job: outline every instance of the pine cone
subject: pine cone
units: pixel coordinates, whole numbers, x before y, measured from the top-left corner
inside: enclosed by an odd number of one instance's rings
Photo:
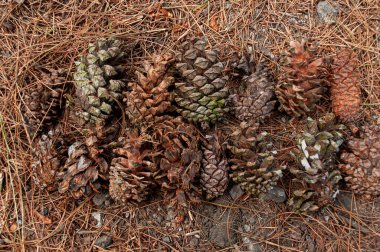
[[[214,49],[206,50],[206,39],[200,39],[186,42],[182,45],[182,51],[178,54],[176,67],[179,72],[179,77],[181,82],[175,83],[175,100],[178,106],[177,111],[190,121],[207,123],[214,122],[229,110],[226,106],[226,99],[228,95],[228,90],[226,86],[228,80],[228,76],[223,76],[224,64],[218,60],[218,52]]]
[[[70,146],[68,150],[68,157],[63,168],[56,175],[59,186],[58,191],[61,193],[71,192],[74,198],[79,198],[86,193],[86,186],[90,185],[100,178],[108,181],[108,164],[101,154],[102,151],[99,147],[99,139],[95,136],[87,137],[84,142],[77,141]]]
[[[316,192],[317,198],[315,199],[319,206],[324,206],[333,200],[338,192],[338,183],[342,178],[340,173],[335,164],[336,157],[340,146],[343,142],[343,136],[341,132],[344,128],[344,126],[335,124],[335,118],[334,114],[327,114],[325,117],[321,118],[317,121],[310,118],[307,119],[307,130],[297,141],[297,150],[290,152],[298,164],[290,169],[290,171],[295,177],[295,181],[300,181],[304,186],[307,191],[313,190]]]
[[[36,142],[34,146],[32,166],[34,182],[41,188],[46,188],[50,191],[56,190],[58,186],[56,179],[56,174],[64,164],[67,158],[67,153],[69,146],[69,139],[63,134],[60,125],[50,130],[47,134],[43,134]]]
[[[229,181],[229,177],[228,173],[229,169],[228,163],[223,154],[222,146],[220,144],[216,135],[206,135],[205,139],[202,146],[203,154],[201,174],[201,184],[202,188],[205,193],[208,200],[215,198],[222,195],[227,188]]]
[[[277,101],[273,100],[274,96],[274,83],[270,81],[268,76],[268,72],[264,70],[257,70],[257,71],[248,76],[245,76],[242,81],[242,85],[239,86],[240,90],[235,94],[230,95],[229,99],[231,104],[231,109],[235,116],[241,121],[262,121],[266,118],[269,117],[274,108],[276,102]]]
[[[111,117],[115,100],[121,100],[123,97],[122,93],[125,83],[121,80],[122,66],[115,66],[117,61],[123,56],[123,54],[120,48],[121,42],[115,39],[98,39],[95,44],[89,44],[88,54],[84,57],[83,55],[78,63],[76,62],[77,68],[74,77],[76,89],[76,95],[77,115],[86,123],[97,125],[104,125],[106,120]]]
[[[61,99],[64,92],[64,84],[66,80],[65,75],[65,71],[62,69],[55,70],[57,69],[46,68],[39,72],[42,76],[42,80],[36,83],[25,95],[24,102],[25,100],[25,106],[23,109],[23,114],[30,133],[32,136],[39,132],[49,129],[56,123],[64,108],[64,100]]]
[[[361,75],[358,69],[358,60],[356,54],[347,49],[340,51],[336,57],[333,64],[332,69],[334,74],[331,83],[331,91],[332,107],[335,114],[338,117],[343,121],[347,122],[352,121],[358,119],[361,106],[361,94],[360,85]]]
[[[272,188],[282,176],[282,171],[285,167],[278,165],[275,159],[277,152],[272,150],[273,148],[267,132],[257,133],[257,125],[253,126],[244,122],[237,126],[229,136],[225,144],[232,172],[230,176],[234,182],[240,185],[243,190],[252,195],[259,195],[266,192]]]
[[[127,104],[126,112],[132,124],[139,124],[144,121],[146,122],[153,121],[154,117],[162,115],[168,109],[171,104],[171,96],[167,88],[173,83],[174,79],[167,72],[172,62],[171,55],[167,54],[165,55],[155,55],[153,58],[153,65],[148,62],[144,62],[144,74],[136,70],[137,82],[129,83],[129,87],[133,90],[126,96]]]
[[[360,138],[353,138],[348,141],[348,150],[343,152],[340,157],[342,162],[343,163],[338,166],[345,175],[344,178],[348,185],[355,193],[364,195],[365,197],[370,198],[380,195],[380,126],[376,125],[369,126],[363,126]]]
[[[285,60],[285,65],[281,68],[281,72],[279,78],[279,84],[276,88],[275,92],[280,102],[280,110],[283,110],[290,115],[296,117],[305,116],[315,110],[315,106],[325,92],[328,84],[328,60],[323,58],[316,58],[315,56],[317,49],[313,46],[307,47],[305,39],[301,43],[294,41],[290,42],[290,55]]]
[[[160,174],[159,165],[155,163],[155,158],[160,154],[154,149],[155,147],[149,139],[144,139],[144,136],[139,135],[136,130],[127,137],[119,139],[123,146],[120,148],[113,150],[118,156],[112,160],[110,171],[110,189],[109,189],[111,197],[116,200],[125,202],[129,200],[134,200],[140,202],[146,199],[148,195],[152,193],[154,188],[158,186],[155,179]]]
[[[199,148],[199,141],[200,137],[197,129],[193,126],[184,122],[180,117],[175,118],[163,117],[161,121],[151,126],[152,138],[153,142],[157,145],[155,150],[161,150],[162,154],[159,156],[159,160],[156,159],[160,166],[161,171],[163,175],[156,178],[165,194],[165,198],[171,200],[171,206],[175,207],[180,211],[190,203],[199,201],[199,193],[197,187],[194,183],[199,176],[202,154]]]
[[[258,195],[266,192],[273,188],[273,187],[282,176],[282,170],[286,168],[275,165],[275,156],[272,154],[278,154],[275,152],[272,153],[258,153],[256,157],[252,157],[252,161],[234,160],[232,161],[233,165],[231,167],[232,172],[231,177],[234,182],[240,185],[243,190],[252,195]]]

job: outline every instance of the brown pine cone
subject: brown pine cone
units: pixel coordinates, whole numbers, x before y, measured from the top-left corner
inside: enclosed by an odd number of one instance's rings
[[[327,89],[328,83],[328,60],[324,58],[318,58],[315,56],[317,49],[314,45],[308,46],[305,40],[302,40],[301,43],[294,41],[290,42],[290,53],[285,59],[285,64],[282,66],[279,78],[279,84],[276,88],[276,95],[280,102],[280,110],[283,110],[290,115],[295,117],[299,117],[307,115],[314,111],[317,104]]]
[[[226,140],[224,143],[229,163],[232,171],[230,176],[234,182],[240,185],[243,190],[252,195],[257,196],[270,190],[282,176],[282,170],[286,168],[278,164],[275,159],[277,152],[272,150],[273,149],[272,142],[267,132],[258,133],[257,129],[258,125],[257,124],[253,125],[243,122],[238,125],[231,125],[225,134]]]
[[[36,133],[49,129],[56,123],[64,108],[64,99],[62,99],[64,91],[64,85],[66,81],[64,69],[59,69],[45,68],[38,72],[42,75],[42,79],[29,89],[27,91],[24,98],[25,104],[23,108],[23,113],[25,121],[30,133],[32,136]]]
[[[201,151],[199,150],[200,136],[197,130],[193,125],[186,123],[179,117],[175,118],[165,117],[160,121],[152,126],[152,141],[157,144],[157,150],[161,150],[162,154],[156,162],[159,162],[160,168],[163,175],[161,178],[156,178],[162,190],[165,194],[165,198],[170,200],[170,205],[176,208],[179,212],[190,203],[199,201],[199,192],[198,187],[194,184],[199,177],[202,155]]]
[[[199,178],[202,154],[199,148],[200,140],[200,136],[195,126],[187,123],[180,117],[174,118],[167,116],[156,117],[156,121],[152,124],[143,126],[139,129],[129,130],[126,137],[120,139],[121,147],[115,150],[116,157],[112,160],[110,182],[110,194],[114,199],[122,201],[134,200],[139,201],[145,200],[148,196],[154,192],[154,188],[159,187],[168,201],[170,206],[181,212],[190,203],[199,201],[199,194],[198,186],[195,184]]]
[[[348,149],[341,154],[340,158],[342,162],[339,167],[345,175],[344,178],[350,188],[356,193],[364,196],[370,198],[380,195],[380,126],[376,125],[362,127],[360,138],[353,138],[348,141]]]
[[[137,131],[128,134],[128,137],[120,138],[118,142],[122,143],[122,147],[114,150],[117,157],[112,160],[110,171],[110,186],[109,190],[111,197],[116,200],[125,202],[129,200],[134,200],[140,202],[146,199],[157,185],[155,178],[160,174],[159,165],[155,163],[155,158],[160,154],[159,150],[155,150],[155,147],[150,140],[141,135],[139,135]]]
[[[231,162],[232,163],[231,168],[232,172],[230,176],[235,183],[239,184],[242,189],[248,193],[252,195],[259,195],[268,191],[273,188],[273,187],[282,176],[282,172],[285,168],[276,164],[275,160],[275,156],[276,152],[268,152],[264,153],[259,153],[257,154],[249,160],[232,159]]]
[[[68,149],[68,156],[63,168],[59,172],[55,173],[58,181],[58,191],[61,193],[70,193],[75,198],[79,198],[86,193],[86,187],[91,185],[100,178],[108,181],[108,175],[109,169],[107,161],[101,156],[102,151],[99,145],[99,139],[95,136],[89,136],[83,141],[74,142]]]
[[[64,165],[67,158],[67,153],[69,146],[69,141],[68,137],[63,134],[62,129],[59,124],[58,126],[50,130],[47,134],[43,134],[37,141],[36,139],[35,147],[33,150],[33,159],[32,163],[33,177],[35,183],[41,188],[47,188],[47,190],[52,191],[56,190],[58,186],[56,176],[59,171]]]
[[[294,176],[293,180],[301,184],[300,189],[291,193],[307,192],[307,197],[303,194],[290,196],[292,198],[302,199],[307,200],[308,204],[317,205],[318,209],[314,207],[307,210],[314,211],[331,203],[339,192],[339,183],[342,178],[341,174],[335,163],[337,158],[337,154],[343,141],[343,136],[342,131],[345,127],[341,124],[337,124],[334,114],[330,113],[317,120],[310,118],[307,119],[307,127],[304,133],[297,138],[296,147],[291,153],[296,163],[289,169],[290,173]],[[297,208],[298,204],[294,204],[288,203],[295,211],[306,211],[306,208],[300,209]],[[301,199],[299,204],[303,204]]]
[[[254,148],[257,140],[257,132],[259,125],[258,123],[252,123],[242,122],[238,125],[234,124],[228,125],[222,128],[221,129],[222,140],[225,147],[227,151],[227,155],[229,152],[233,156],[241,158],[250,157],[254,156],[255,152]]]
[[[125,96],[127,103],[126,112],[132,124],[139,124],[143,122],[153,122],[155,117],[164,114],[171,105],[171,96],[168,87],[173,83],[174,79],[173,77],[169,75],[168,70],[173,61],[173,60],[170,54],[163,55],[157,55],[153,56],[152,63],[146,61],[143,65],[144,69],[144,73],[136,71],[137,78],[136,82],[129,83],[129,87],[133,90]]]
[[[274,99],[274,83],[270,79],[266,70],[257,68],[257,71],[248,76],[244,77],[237,93],[233,94],[229,96],[230,106],[231,104],[231,110],[236,117],[241,121],[253,122],[262,121],[266,118],[269,117],[274,108],[276,102]]]
[[[227,188],[229,181],[229,174],[228,176],[229,167],[226,159],[224,156],[221,144],[220,144],[216,135],[206,135],[202,147],[203,153],[201,175],[201,185],[206,195],[206,198],[209,200],[222,195]]]
[[[316,190],[308,189],[299,189],[301,190],[296,190],[292,192],[292,196],[288,201],[287,203],[290,208],[294,211],[300,213],[308,214],[311,213],[318,211],[320,208],[315,201],[318,197],[318,194],[314,191]]]

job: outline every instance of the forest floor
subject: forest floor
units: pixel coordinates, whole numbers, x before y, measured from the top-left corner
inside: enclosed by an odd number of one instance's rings
[[[65,0],[60,1],[30,0],[0,1],[0,221],[0,251],[179,251],[380,251],[380,197],[369,201],[355,196],[349,192],[342,192],[335,203],[312,217],[289,212],[284,203],[264,202],[244,195],[235,187],[231,186],[223,197],[188,209],[188,217],[181,223],[173,224],[174,214],[166,210],[162,200],[156,199],[145,205],[123,205],[113,202],[105,192],[96,195],[78,203],[56,193],[50,194],[37,187],[32,181],[30,164],[33,139],[28,139],[22,117],[23,94],[27,89],[26,76],[33,75],[35,66],[61,67],[72,71],[77,56],[85,51],[88,43],[100,37],[116,36],[124,40],[132,63],[140,62],[156,51],[173,50],[173,44],[187,36],[206,36],[211,44],[221,49],[224,60],[240,49],[251,47],[258,62],[266,61],[276,75],[280,57],[288,48],[288,41],[304,38],[314,41],[318,41],[325,55],[332,55],[341,48],[347,47],[355,51],[360,59],[361,85],[364,99],[363,106],[363,119],[380,124],[380,3],[375,0],[345,0],[329,1],[331,17],[323,17],[329,7],[318,11],[317,5],[322,1],[305,1],[301,0],[285,1],[224,0],[206,1],[181,0],[177,1]],[[278,115],[278,122],[265,128],[272,134],[292,140],[294,128],[287,128],[282,122],[282,116]]]

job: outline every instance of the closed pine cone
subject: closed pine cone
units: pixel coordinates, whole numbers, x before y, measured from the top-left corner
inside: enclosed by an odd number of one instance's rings
[[[355,193],[363,195],[368,198],[374,197],[380,195],[380,126],[377,125],[363,126],[360,138],[353,138],[348,141],[348,149],[342,153],[340,157],[342,162],[339,167],[345,175],[344,178],[348,185]]]
[[[279,84],[276,88],[276,95],[280,102],[280,109],[283,110],[290,115],[296,117],[301,117],[309,114],[314,111],[317,104],[326,90],[328,85],[328,60],[322,58],[318,58],[315,56],[317,48],[313,46],[308,47],[305,40],[302,40],[301,43],[294,41],[290,42],[290,53],[285,59],[285,64],[282,66],[279,78]]]
[[[137,78],[136,82],[128,83],[132,91],[126,95],[127,105],[126,112],[132,124],[139,124],[143,122],[147,122],[154,121],[154,118],[163,114],[171,106],[171,96],[167,88],[173,83],[174,78],[169,75],[168,70],[173,61],[170,54],[166,54],[164,55],[155,55],[152,60],[153,64],[149,62],[144,62],[143,66],[144,68],[144,73],[136,71]]]
[[[208,123],[213,122],[222,117],[224,113],[228,111],[226,104],[226,99],[228,95],[228,90],[226,86],[229,77],[223,75],[225,64],[218,59],[218,51],[214,49],[206,49],[207,41],[204,39],[194,39],[181,45],[181,50],[177,55],[177,62],[175,66],[178,71],[180,82],[175,83],[175,100],[177,104],[177,111],[184,117],[190,121],[197,122],[201,122],[205,127]]]
[[[56,123],[64,108],[64,104],[62,98],[64,90],[64,85],[66,80],[65,75],[65,71],[62,69],[45,68],[38,72],[42,75],[41,81],[39,81],[32,87],[28,89],[24,99],[25,103],[25,107],[23,109],[24,114],[23,114],[30,133],[33,135],[46,129],[48,130]]]
[[[97,40],[94,44],[90,43],[87,55],[80,58],[76,63],[77,67],[74,76],[76,91],[76,97],[75,101],[77,116],[83,120],[82,124],[95,125],[104,125],[107,119],[111,118],[114,107],[115,101],[123,99],[122,91],[126,84],[121,80],[122,76],[123,68],[116,63],[124,55],[120,49],[121,41],[112,38],[108,39],[101,39]]]
[[[216,197],[221,196],[227,188],[229,181],[229,174],[228,176],[229,167],[226,159],[223,152],[221,144],[218,140],[220,139],[215,135],[206,135],[202,146],[203,153],[201,175],[201,184],[202,188],[206,195],[206,199],[212,199]]]
[[[361,92],[360,87],[361,75],[358,68],[358,60],[356,54],[352,52],[348,49],[345,49],[340,51],[334,59],[334,63],[332,67],[333,74],[333,78],[331,82],[331,91],[332,107],[335,114],[338,117],[343,121],[347,122],[356,120],[359,116],[361,105]]]

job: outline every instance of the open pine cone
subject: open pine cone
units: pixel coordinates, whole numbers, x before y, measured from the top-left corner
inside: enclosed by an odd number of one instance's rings
[[[355,193],[363,195],[368,198],[374,197],[380,195],[380,126],[376,125],[362,127],[360,138],[353,138],[348,141],[348,149],[341,154],[340,158],[342,162],[339,167],[344,174],[344,178],[348,185]]]
[[[262,121],[270,115],[274,108],[276,102],[274,99],[274,83],[269,79],[267,70],[262,69],[258,69],[257,71],[249,75],[244,77],[237,93],[229,96],[229,100],[231,105],[231,110],[236,117],[241,121]]]
[[[294,41],[290,42],[290,53],[285,59],[285,64],[282,66],[279,78],[279,84],[276,88],[276,95],[280,102],[280,110],[283,110],[290,115],[295,117],[299,117],[307,115],[314,111],[317,103],[325,92],[328,84],[328,60],[323,58],[318,58],[315,56],[317,49],[315,46],[307,46],[306,41],[302,39],[301,43]]]
[[[230,157],[231,156],[247,157],[247,158],[251,157],[255,155],[255,150],[253,149],[256,145],[257,140],[257,132],[259,124],[257,123],[252,123],[242,122],[237,125],[235,124],[227,125],[221,129],[221,133],[222,140],[227,152],[227,154],[231,153]]]
[[[342,177],[339,170],[335,164],[340,145],[343,143],[343,136],[341,132],[344,128],[344,125],[335,124],[335,118],[334,114],[328,114],[318,120],[314,120],[310,118],[307,119],[307,128],[304,134],[297,139],[297,149],[291,152],[292,155],[297,163],[296,166],[290,168],[290,172],[295,176],[295,181],[303,185],[301,191],[309,192],[311,190],[315,192],[315,202],[320,208],[333,200],[336,196],[338,192],[338,184]],[[317,210],[314,206],[312,209]],[[297,211],[300,209],[292,209]]]
[[[206,49],[207,41],[204,39],[194,39],[181,45],[181,50],[177,55],[177,60],[176,67],[179,73],[180,82],[175,83],[175,100],[178,106],[177,110],[184,117],[190,121],[207,123],[214,122],[222,116],[228,110],[226,106],[226,99],[228,95],[228,90],[226,86],[229,77],[223,75],[223,71],[225,66],[223,62],[219,61],[217,49]]]
[[[331,82],[331,91],[332,107],[335,114],[338,117],[343,121],[347,122],[356,120],[359,116],[361,105],[361,92],[360,87],[361,75],[358,69],[358,60],[356,55],[348,49],[345,49],[340,51],[334,59],[334,63],[332,67],[333,74],[333,78]]]
[[[209,200],[222,195],[227,188],[229,181],[229,174],[228,176],[229,167],[226,159],[224,155],[222,147],[217,136],[215,135],[206,135],[202,145],[203,155],[202,161],[201,176],[201,184],[202,188],[206,195],[206,198]]]
[[[51,129],[53,125],[57,123],[57,120],[62,113],[64,106],[64,99],[62,99],[64,91],[64,85],[66,80],[65,75],[65,71],[62,69],[45,68],[38,72],[43,76],[41,80],[37,82],[34,86],[27,90],[24,98],[25,104],[23,108],[23,113],[25,121],[31,135],[33,135],[38,132]]]
[[[152,124],[128,132],[128,136],[120,139],[122,146],[114,151],[116,155],[111,164],[110,193],[114,199],[122,201],[134,200],[139,201],[145,200],[153,192],[154,187],[160,187],[170,205],[180,211],[190,203],[198,201],[200,194],[195,183],[199,178],[202,154],[199,148],[200,135],[194,126],[185,122],[181,117],[174,118],[167,116],[160,117]]]
[[[91,185],[100,178],[108,181],[108,175],[109,169],[107,161],[102,156],[102,151],[100,148],[99,140],[95,135],[87,137],[84,141],[77,141],[70,145],[68,149],[68,157],[63,167],[56,174],[56,178],[58,182],[58,191],[61,193],[70,193],[75,198],[79,198],[86,194],[86,187]]]
[[[119,141],[123,146],[114,150],[117,157],[112,160],[110,171],[110,187],[109,189],[111,197],[116,200],[125,202],[129,200],[134,200],[140,202],[146,199],[153,191],[157,184],[155,180],[160,175],[159,164],[155,164],[156,158],[160,154],[160,150],[155,150],[155,147],[151,140],[143,135],[139,135],[137,131],[135,130],[126,137],[120,138]]]
[[[175,207],[180,211],[190,203],[198,201],[200,195],[198,189],[194,184],[199,177],[202,155],[199,149],[200,139],[199,133],[195,127],[184,122],[180,117],[174,118],[168,117],[152,126],[153,131],[152,140],[158,144],[158,149],[162,150],[162,156],[159,161],[160,168],[164,175],[159,180],[161,187],[165,194],[167,199],[171,199],[171,205]]]
[[[257,125],[253,126],[244,122],[238,126],[232,127],[232,132],[228,133],[227,139],[225,143],[229,163],[231,167],[231,172],[230,176],[234,182],[240,185],[243,190],[252,195],[258,196],[273,188],[273,187],[282,176],[282,170],[286,169],[275,161],[276,151],[272,150],[273,148],[267,132],[257,133]]]
[[[67,158],[67,153],[69,146],[69,139],[62,133],[62,129],[59,124],[58,126],[52,129],[46,134],[42,134],[38,140],[36,140],[35,147],[33,151],[33,157],[32,166],[34,182],[41,188],[47,188],[48,191],[52,191],[56,190],[58,186],[56,177],[57,173],[63,167],[65,162]]]
[[[98,39],[94,44],[90,43],[87,55],[80,58],[80,61],[76,62],[77,68],[74,76],[76,91],[76,97],[77,115],[82,119],[84,124],[95,125],[104,125],[107,119],[111,118],[115,102],[123,98],[122,92],[125,84],[121,79],[123,68],[117,65],[117,61],[121,58],[123,54],[120,48],[121,42],[118,40],[110,38],[111,39]]]
[[[170,54],[163,55],[157,55],[153,56],[152,63],[148,62],[144,62],[143,66],[144,68],[144,74],[136,70],[137,82],[128,83],[132,91],[126,95],[127,105],[126,112],[132,124],[139,124],[142,122],[147,122],[154,121],[154,118],[163,114],[171,106],[171,96],[168,88],[173,82],[175,79],[168,74],[168,70],[173,60]]]

